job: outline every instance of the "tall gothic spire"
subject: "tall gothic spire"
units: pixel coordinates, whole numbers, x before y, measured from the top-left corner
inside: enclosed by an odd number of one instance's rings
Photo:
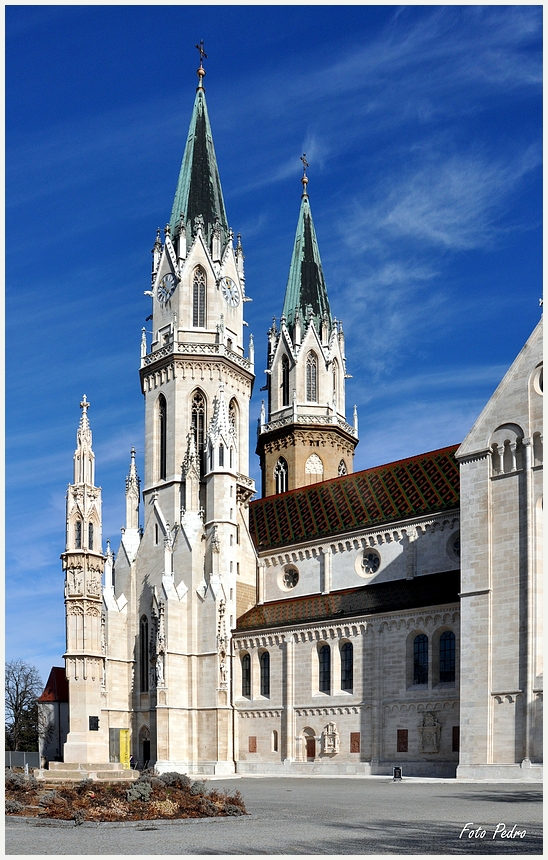
[[[87,413],[90,404],[84,394],[80,405],[82,412],[77,432],[77,445],[74,456],[74,484],[83,484],[94,485],[94,454],[92,450],[92,434]]]
[[[205,242],[210,248],[213,233],[220,233],[221,253],[226,246],[229,233],[219,174],[208,114],[203,83],[205,72],[202,63],[202,56],[206,55],[201,52],[201,63],[198,72],[199,81],[185,149],[176,190],[169,224],[172,238],[175,238],[183,216],[186,233],[187,249],[192,243],[197,224],[201,224],[203,218],[203,228]]]
[[[310,314],[319,334],[322,322],[326,314],[330,332],[333,324],[317,240],[315,232],[307,190],[306,161],[302,161],[304,165],[303,178],[303,192],[292,257],[282,313],[285,318],[287,326],[292,336],[297,310],[301,321],[307,324]]]

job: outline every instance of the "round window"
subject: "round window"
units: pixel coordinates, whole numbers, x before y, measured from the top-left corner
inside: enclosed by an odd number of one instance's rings
[[[365,575],[371,575],[377,572],[380,566],[380,556],[374,551],[366,549],[363,554],[361,565]]]
[[[449,539],[447,545],[447,549],[448,555],[454,558],[460,558],[460,532],[455,532]]]
[[[299,574],[296,568],[292,567],[288,567],[284,570],[282,578],[282,582],[285,588],[290,589],[294,588],[297,584],[299,580]]]

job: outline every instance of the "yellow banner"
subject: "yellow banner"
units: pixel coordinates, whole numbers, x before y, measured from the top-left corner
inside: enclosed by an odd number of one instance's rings
[[[120,761],[123,765],[123,769],[130,769],[130,733],[128,729],[120,729]]]

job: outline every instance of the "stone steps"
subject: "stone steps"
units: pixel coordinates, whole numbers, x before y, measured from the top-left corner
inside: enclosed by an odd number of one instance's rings
[[[124,769],[121,763],[116,762],[100,763],[74,763],[50,762],[49,769],[34,769],[34,776],[39,781],[54,784],[65,782],[79,782],[85,779],[89,779],[95,782],[132,782],[139,778],[139,772],[131,769]]]

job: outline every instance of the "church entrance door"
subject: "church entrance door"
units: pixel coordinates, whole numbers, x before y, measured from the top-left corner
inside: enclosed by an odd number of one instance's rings
[[[307,760],[315,759],[316,753],[316,743],[314,737],[306,737],[306,750]]]

